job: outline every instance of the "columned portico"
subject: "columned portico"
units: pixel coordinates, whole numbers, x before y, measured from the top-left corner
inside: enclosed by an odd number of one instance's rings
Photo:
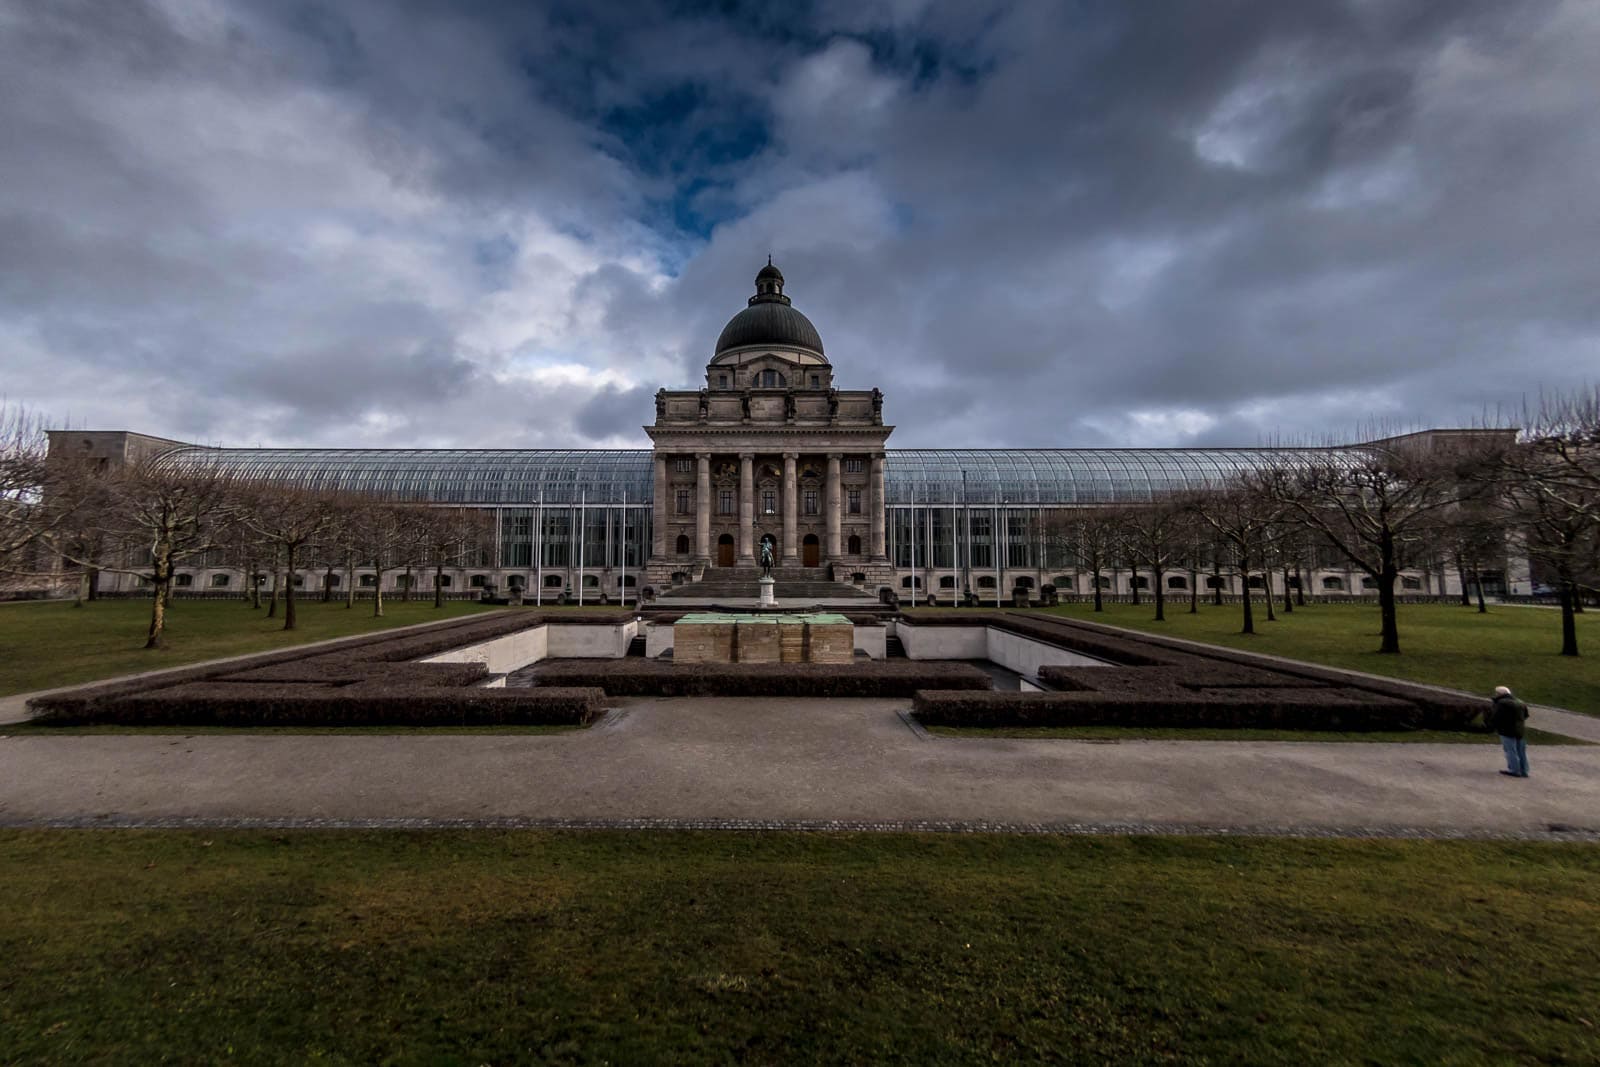
[[[886,502],[885,481],[885,455],[881,452],[872,454],[870,469],[870,552],[873,559],[886,558],[885,515]]]
[[[707,563],[711,557],[710,528],[711,502],[710,467],[710,452],[701,452],[696,454],[696,558]]]
[[[797,469],[798,453],[786,451],[783,455],[782,505],[783,529],[782,562],[787,566],[796,566],[799,562],[798,535],[798,506]]]
[[[740,527],[738,537],[740,562],[747,565],[754,563],[754,498],[753,453],[744,452],[739,455],[739,519]]]
[[[842,553],[841,457],[841,453],[831,452],[827,454],[826,483],[827,539],[826,544],[827,554],[830,559],[837,559]]]

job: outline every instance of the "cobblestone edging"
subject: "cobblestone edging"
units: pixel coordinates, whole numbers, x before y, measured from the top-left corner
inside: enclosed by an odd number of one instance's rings
[[[1061,823],[943,820],[809,820],[701,818],[551,818],[527,817],[445,818],[405,817],[355,818],[152,816],[109,814],[35,819],[0,815],[0,829],[39,829],[410,830],[687,831],[833,833],[917,833],[1076,836],[1152,836],[1399,840],[1481,840],[1559,842],[1600,844],[1600,825],[1590,828],[1551,823],[1539,830],[1462,829],[1395,826],[1238,826],[1197,824],[1113,822]]]

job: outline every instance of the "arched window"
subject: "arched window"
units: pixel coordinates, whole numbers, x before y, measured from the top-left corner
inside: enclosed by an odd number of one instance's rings
[[[1171,589],[1183,590],[1188,588],[1187,578],[1180,576],[1170,576],[1167,580],[1167,587]]]
[[[1053,580],[1052,584],[1056,587],[1058,591],[1066,589],[1075,589],[1075,582],[1074,578],[1063,575],[1058,575]]]
[[[1142,589],[1149,589],[1149,579],[1145,576],[1141,575],[1133,576],[1132,583],[1135,588]]]
[[[471,588],[480,589],[484,587],[487,581],[487,576],[483,574],[474,574],[469,579],[469,585]]]
[[[364,574],[359,576],[358,583],[362,588],[372,588],[377,586],[377,579],[375,575],[371,574]]]
[[[632,588],[636,586],[636,576],[632,574],[619,577],[619,586],[626,588]]]
[[[1361,578],[1361,583],[1363,590],[1375,590],[1378,586],[1378,582],[1369,576]]]
[[[1206,577],[1205,586],[1208,590],[1227,589],[1227,580],[1214,575]]]
[[[1338,577],[1328,576],[1321,579],[1321,585],[1323,589],[1339,591],[1343,590],[1344,586],[1342,579]]]
[[[1402,577],[1401,582],[1402,588],[1408,590],[1420,590],[1423,584],[1419,578],[1411,577]]]
[[[939,588],[944,589],[953,589],[955,586],[955,580],[954,576],[948,575],[944,575],[939,578],[938,583]]]
[[[681,556],[689,554],[690,548],[690,541],[687,535],[679,535],[676,539],[676,553]]]
[[[220,588],[229,586],[231,580],[230,575],[222,573],[212,575],[211,584],[214,587]]]
[[[901,579],[901,587],[906,589],[915,588],[922,589],[922,583],[920,577],[916,576],[906,576]]]
[[[861,552],[861,540],[859,535],[851,535],[847,541],[847,553],[851,555],[859,555]]]
[[[1258,575],[1250,575],[1247,579],[1248,587],[1252,589],[1260,589],[1264,588],[1264,581],[1262,577]]]
[[[174,583],[177,587],[184,588],[193,586],[193,575],[188,573],[179,573],[174,576]]]
[[[341,579],[339,575],[330,573],[324,575],[324,587],[331,589],[339,587],[341,583]]]
[[[852,572],[851,577],[851,581],[854,583],[863,583],[866,579],[866,575],[862,572]]]
[[[508,587],[515,589],[519,589],[525,585],[526,581],[526,577],[521,574],[511,574],[506,580]]]
[[[583,588],[588,589],[598,588],[600,585],[600,580],[598,576],[590,574],[585,574],[582,579]]]
[[[1112,586],[1112,580],[1108,577],[1103,576],[1097,579],[1096,584],[1102,589],[1110,589]]]
[[[452,576],[448,575],[437,575],[437,581],[439,586],[446,589],[452,585]],[[333,584],[337,584],[337,576],[333,576]]]
[[[1014,579],[1014,588],[1030,589],[1034,587],[1034,579],[1030,576],[1021,576]]]
[[[980,588],[993,589],[996,583],[993,575],[980,575],[977,579],[976,583]]]
[[[561,575],[557,574],[544,575],[544,586],[547,588],[560,588],[563,584],[563,579]]]

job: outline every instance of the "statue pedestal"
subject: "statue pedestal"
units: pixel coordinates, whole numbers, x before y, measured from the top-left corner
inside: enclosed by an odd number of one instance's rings
[[[774,580],[770,577],[763,577],[758,580],[759,597],[758,606],[763,607],[776,607],[774,592]]]

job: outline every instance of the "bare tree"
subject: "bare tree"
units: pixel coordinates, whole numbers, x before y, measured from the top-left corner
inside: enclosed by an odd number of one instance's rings
[[[62,536],[58,526],[49,539],[51,550],[74,565],[139,576],[153,586],[152,609],[145,648],[163,648],[166,611],[176,565],[200,555],[216,545],[234,505],[234,485],[224,473],[212,470],[178,470],[147,462],[103,474],[103,495],[97,497],[93,523],[78,523],[78,527],[93,527],[96,535],[86,540]],[[94,556],[84,551],[84,544],[93,544]]]
[[[386,572],[400,565],[400,560],[414,536],[416,518],[412,508],[379,500],[369,500],[355,506],[350,513],[351,534],[357,555],[374,568],[375,578],[373,617],[383,617],[383,579]]]
[[[1250,489],[1281,504],[1285,517],[1312,532],[1377,583],[1381,623],[1380,654],[1400,653],[1395,583],[1410,554],[1425,550],[1440,513],[1474,497],[1480,491],[1473,474],[1484,465],[1483,440],[1453,440],[1442,446],[1416,434],[1298,459],[1295,463],[1265,468],[1244,479]]]
[[[289,486],[270,484],[259,484],[252,487],[247,506],[243,510],[243,521],[273,553],[274,565],[281,559],[285,570],[284,601],[284,631],[297,628],[295,589],[297,556],[315,542],[334,521],[336,510],[333,501],[325,495],[308,492]]]
[[[434,607],[443,607],[444,569],[450,565],[459,565],[465,555],[492,536],[493,525],[479,509],[433,508],[422,514],[420,524],[420,538],[424,551],[424,560],[434,568]]]
[[[1093,591],[1093,611],[1103,612],[1102,576],[1114,559],[1119,529],[1113,510],[1104,508],[1088,508],[1049,514],[1043,520],[1044,539],[1059,556],[1072,560],[1074,569],[1090,575]]]
[[[1185,546],[1185,537],[1191,517],[1187,508],[1170,499],[1160,499],[1149,505],[1132,506],[1122,510],[1119,516],[1124,544],[1135,565],[1141,563],[1150,570],[1154,587],[1155,621],[1165,621],[1165,574],[1177,565]]]
[[[1219,549],[1213,565],[1219,576],[1225,559],[1242,581],[1242,618],[1241,633],[1255,634],[1253,606],[1249,580],[1256,567],[1262,564],[1266,544],[1274,528],[1282,521],[1282,509],[1270,498],[1243,483],[1219,490],[1191,494],[1184,500],[1189,512],[1213,532]]]

